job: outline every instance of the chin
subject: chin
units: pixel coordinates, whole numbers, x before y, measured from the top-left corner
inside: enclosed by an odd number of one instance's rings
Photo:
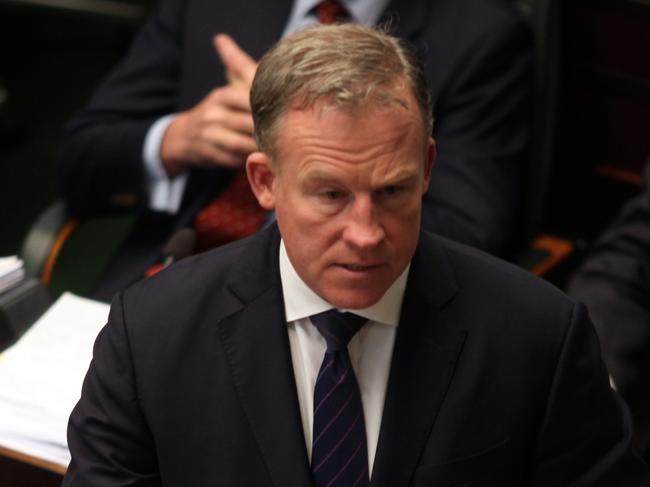
[[[341,290],[333,293],[327,293],[325,299],[335,307],[341,309],[363,309],[371,306],[375,304],[380,300],[384,293],[369,291],[350,290],[346,291]]]

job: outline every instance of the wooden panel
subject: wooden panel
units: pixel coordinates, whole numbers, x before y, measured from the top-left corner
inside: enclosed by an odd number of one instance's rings
[[[650,19],[650,7],[646,13],[640,8],[630,9],[621,9],[621,2],[612,2],[608,5],[602,3],[595,5],[579,4],[573,12],[571,21],[574,27],[569,33],[568,42],[579,55],[578,61],[583,64],[587,64],[600,69],[615,72],[625,73],[633,77],[650,81],[650,30],[648,26]]]
[[[546,217],[546,227],[562,235],[589,240],[599,233],[618,211],[622,203],[638,192],[643,167],[650,154],[650,0],[573,0],[562,3],[560,85],[556,158],[553,165]]]
[[[545,277],[562,262],[567,259],[574,250],[573,245],[569,241],[549,235],[540,235],[533,240],[532,244],[532,248],[545,254],[545,258],[535,263],[530,272],[537,276]]]
[[[610,168],[610,174],[617,176],[617,171],[637,174],[639,182],[644,162],[650,154],[650,102],[633,97],[605,91],[596,87],[588,87],[575,92],[574,111],[575,143],[578,149],[577,157],[589,163],[593,169],[606,167]]]
[[[0,447],[0,485],[10,487],[57,487],[61,485],[64,473],[66,469],[63,467]]]

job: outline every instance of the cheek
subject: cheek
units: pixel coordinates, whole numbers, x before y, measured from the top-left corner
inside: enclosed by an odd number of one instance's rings
[[[302,261],[310,265],[316,265],[335,239],[332,236],[331,221],[314,214],[304,203],[287,201],[286,203],[276,207],[277,222],[286,245],[291,247],[295,256],[300,256]]]
[[[402,210],[384,219],[384,231],[394,247],[406,250],[414,248],[419,237],[421,214],[421,206],[419,201]]]
[[[407,220],[400,220],[398,221],[394,220],[389,224],[384,229],[395,247],[403,248],[406,247],[411,247],[413,240],[417,239],[419,232],[420,225],[414,222],[415,218],[411,218]]]

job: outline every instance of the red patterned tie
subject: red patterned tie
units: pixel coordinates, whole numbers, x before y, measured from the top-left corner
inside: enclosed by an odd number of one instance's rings
[[[330,24],[347,21],[348,13],[338,0],[325,0],[317,5],[316,10],[316,15],[320,23],[325,24]]]
[[[264,209],[260,207],[248,183],[245,170],[242,169],[236,173],[226,189],[211,200],[200,210],[195,219],[194,226],[197,237],[195,252],[201,252],[250,235],[259,229],[264,219],[266,213]]]

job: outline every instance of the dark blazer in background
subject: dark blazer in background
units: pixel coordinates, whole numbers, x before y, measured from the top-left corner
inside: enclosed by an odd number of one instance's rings
[[[645,175],[646,185],[644,191],[627,203],[619,216],[595,242],[586,258],[569,283],[568,291],[571,296],[587,305],[600,339],[605,361],[618,389],[629,404],[635,418],[638,443],[650,452],[650,163],[646,166]]]
[[[629,450],[630,428],[616,395],[611,391],[595,335],[585,310],[545,282],[479,252],[424,232],[411,266],[395,344],[371,485],[375,487],[528,486],[646,486],[649,481],[646,465]],[[303,435],[282,298],[278,264],[279,235],[275,226],[250,238],[182,261],[118,295],[113,303],[108,324],[100,333],[80,401],[72,413],[67,437],[73,457],[64,486],[262,486],[307,487],[312,485]]]
[[[433,96],[438,157],[424,205],[423,226],[448,237],[504,255],[514,244],[527,158],[529,112],[532,80],[532,39],[524,19],[504,0],[393,0],[382,18],[391,18],[397,35],[412,42],[423,56]],[[226,83],[223,67],[213,47],[212,36],[221,31],[229,34],[256,60],[281,37],[291,9],[292,1],[161,0],[158,12],[145,24],[127,56],[98,89],[86,108],[70,122],[60,163],[61,188],[72,214],[81,215],[134,207],[145,208],[148,200],[142,160],[144,136],[158,117],[192,108],[211,90]],[[227,183],[231,174],[224,170],[192,170],[180,213],[172,216],[144,211],[138,225],[113,264],[102,299],[142,276],[145,269],[159,258],[160,247],[176,228],[190,225],[198,209]]]

